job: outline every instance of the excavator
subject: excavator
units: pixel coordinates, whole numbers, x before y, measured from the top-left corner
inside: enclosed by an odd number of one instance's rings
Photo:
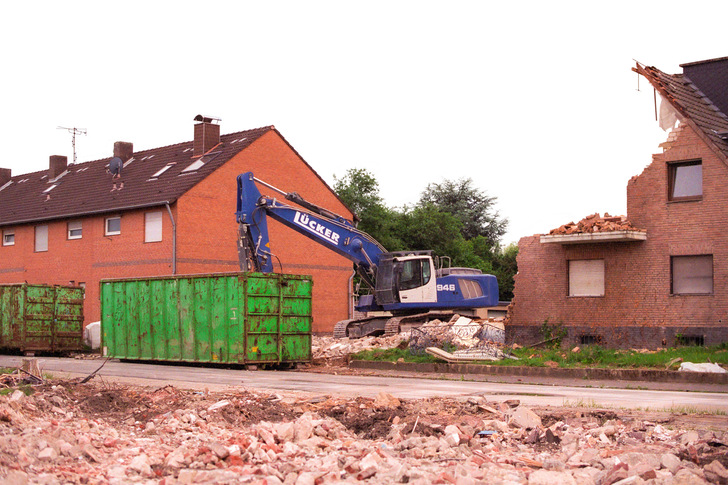
[[[435,319],[449,318],[455,313],[463,315],[479,315],[479,310],[498,304],[498,284],[495,276],[486,274],[477,269],[451,267],[445,263],[450,259],[439,258],[430,250],[387,252],[385,248],[368,234],[358,229],[352,221],[307,201],[295,192],[287,193],[255,177],[251,171],[237,176],[237,202],[236,217],[239,227],[238,250],[241,271],[271,273],[274,269],[267,224],[268,216],[353,262],[354,270],[371,293],[359,296],[356,310],[369,315],[363,318],[343,320],[335,324],[334,337],[357,338],[370,335],[392,335]],[[293,206],[274,197],[262,195],[256,183],[279,194]]]

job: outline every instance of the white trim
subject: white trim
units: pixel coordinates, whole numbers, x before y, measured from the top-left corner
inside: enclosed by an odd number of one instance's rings
[[[104,226],[105,230],[105,236],[109,236],[122,234],[121,233],[121,216],[111,216],[105,218],[105,222]],[[119,230],[117,231],[110,231],[109,228],[109,221],[114,220],[116,219],[120,220],[119,221]]]
[[[2,235],[2,246],[11,246],[15,245],[15,231],[13,230],[3,230]],[[8,236],[12,236],[12,240],[8,242]]]
[[[67,224],[67,239],[71,240],[74,239],[82,239],[82,221],[78,221],[69,221]],[[73,233],[77,231],[76,235]]]

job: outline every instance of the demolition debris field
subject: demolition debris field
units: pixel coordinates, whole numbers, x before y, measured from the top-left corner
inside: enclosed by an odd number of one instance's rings
[[[25,387],[31,394],[16,390],[0,397],[0,479],[9,484],[38,483],[153,483],[157,484],[194,483],[314,484],[327,483],[446,483],[461,484],[492,483],[613,483],[628,479],[625,483],[725,483],[728,478],[728,418],[724,415],[689,415],[590,408],[557,407],[527,408],[515,400],[501,402],[480,397],[462,399],[398,399],[381,392],[376,399],[302,396],[296,393],[269,393],[246,389],[223,392],[195,392],[168,386],[153,388],[117,384],[98,378],[83,384],[78,380],[47,380],[42,384]]]

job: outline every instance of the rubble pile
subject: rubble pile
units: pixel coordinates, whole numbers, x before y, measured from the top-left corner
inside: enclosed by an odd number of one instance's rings
[[[386,337],[363,337],[358,339],[340,338],[334,338],[330,336],[313,336],[312,343],[312,357],[314,363],[338,363],[345,362],[350,354],[354,354],[362,351],[376,349],[386,349],[406,346],[410,336],[409,332],[401,332],[403,333]]]
[[[492,319],[473,319],[455,314],[449,321],[445,322],[434,320],[412,330],[409,347],[414,352],[419,352],[431,347],[454,350],[453,355],[457,356],[476,355],[481,357],[488,356],[493,359],[504,359],[505,335],[505,329],[502,318]]]
[[[377,398],[329,398],[324,400],[247,391],[220,393],[182,391],[169,386],[153,390],[115,384],[60,382],[39,386],[31,397],[18,390],[0,398],[0,480],[6,484],[44,483],[147,484],[236,483],[307,485],[333,483],[435,483],[464,485],[480,483],[531,484],[682,484],[725,483],[728,478],[728,417],[711,415],[707,421],[686,418],[689,428],[668,413],[628,415],[600,409],[555,408],[529,409],[515,400],[497,403],[479,396],[461,400],[446,399],[404,400],[381,392]]]
[[[548,235],[564,235],[586,233],[622,231],[637,231],[644,232],[644,230],[636,228],[626,218],[626,216],[611,216],[606,212],[602,218],[598,212],[586,217],[577,223],[571,222],[550,231]]]

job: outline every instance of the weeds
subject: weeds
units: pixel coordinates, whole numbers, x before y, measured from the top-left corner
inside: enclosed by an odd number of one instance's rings
[[[687,362],[702,363],[711,362],[728,366],[728,352],[725,344],[712,347],[680,347],[647,352],[631,350],[609,349],[596,345],[583,346],[578,352],[556,348],[534,350],[525,348],[513,349],[509,352],[520,360],[505,359],[498,361],[482,362],[488,365],[545,367],[547,362],[556,362],[561,368],[609,368],[634,369],[641,368],[664,369],[671,360],[678,359]],[[416,355],[407,349],[376,349],[364,351],[352,355],[352,359],[361,360],[388,361],[394,362],[402,358],[405,362],[424,363],[442,362],[440,360],[427,354]]]

